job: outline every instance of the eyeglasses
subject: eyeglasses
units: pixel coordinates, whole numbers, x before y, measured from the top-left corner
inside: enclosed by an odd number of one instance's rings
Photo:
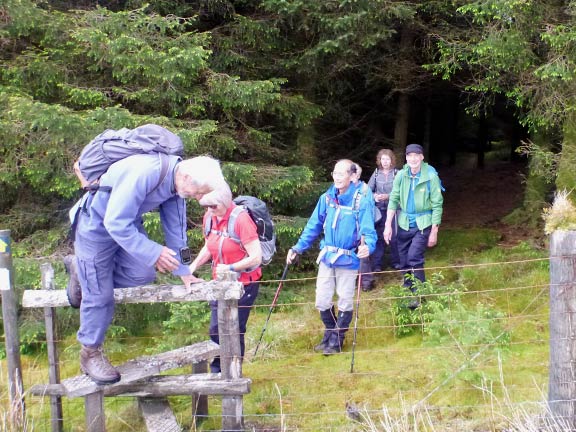
[[[333,178],[343,178],[350,175],[349,174],[348,172],[336,172],[334,170],[331,174]]]
[[[202,205],[203,208],[211,209],[213,210],[217,208],[217,205]]]

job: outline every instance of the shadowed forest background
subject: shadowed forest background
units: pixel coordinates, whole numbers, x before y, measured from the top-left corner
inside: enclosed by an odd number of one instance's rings
[[[1,97],[0,221],[9,223],[17,239],[62,222],[65,208],[79,195],[70,167],[84,145],[102,130],[156,122],[181,134],[187,156],[208,153],[224,161],[235,193],[251,193],[268,201],[276,215],[306,216],[337,158],[351,158],[362,165],[367,179],[375,166],[374,156],[381,147],[394,148],[400,168],[406,143],[417,142],[425,146],[427,159],[442,172],[454,166],[477,171],[493,160],[524,164],[529,192],[523,203],[522,223],[538,224],[540,210],[548,202],[555,187],[572,188],[572,89],[574,74],[570,28],[573,19],[571,2],[476,1],[362,1],[242,0],[85,2],[6,0],[0,8]]]
[[[454,265],[537,259],[547,256],[541,210],[550,206],[556,191],[571,191],[576,183],[576,91],[576,1],[476,0],[397,1],[393,0],[192,0],[63,1],[4,0],[0,5],[0,229],[11,229],[18,290],[39,288],[38,260],[47,258],[55,263],[57,287],[66,286],[61,257],[69,252],[67,212],[81,193],[71,167],[84,145],[103,130],[157,123],[180,135],[188,157],[207,153],[219,159],[234,193],[255,195],[268,203],[275,220],[279,247],[274,262],[265,268],[265,280],[278,279],[287,250],[295,242],[319,195],[331,184],[330,173],[337,159],[348,158],[361,164],[365,181],[375,169],[375,156],[380,148],[393,148],[400,169],[407,143],[421,143],[446,188],[444,214],[437,247],[427,253],[427,265],[448,268],[428,289],[461,297],[449,307],[463,325],[448,336],[441,331],[448,309],[445,302],[426,318],[405,315],[397,308],[396,275],[382,274],[377,291],[366,296],[358,366],[367,376],[331,375],[346,370],[349,359],[317,359],[309,353],[318,333],[318,319],[311,303],[313,282],[288,282],[266,336],[262,362],[246,362],[244,371],[255,383],[246,411],[255,415],[278,414],[277,382],[294,413],[291,422],[314,431],[333,421],[341,427],[344,399],[364,400],[374,408],[404,392],[427,392],[474,355],[476,346],[489,346],[487,359],[461,374],[433,402],[445,430],[500,430],[495,416],[465,408],[486,401],[485,380],[499,380],[498,364],[518,387],[532,380],[541,387],[546,380],[546,299],[540,290],[547,281],[548,263],[520,264],[512,268],[470,270],[449,268]],[[165,349],[205,338],[207,310],[195,304],[118,309],[108,348],[116,361],[151,348]],[[42,321],[34,312],[20,310],[22,353],[32,360],[44,353]],[[77,373],[74,333],[78,323],[74,311],[63,310],[59,317],[65,346],[63,374]],[[263,288],[247,334],[248,346],[253,346],[276,286]],[[201,208],[192,201],[188,207],[189,243],[194,252],[202,247]],[[295,278],[314,275],[316,250],[311,250],[289,274]],[[158,215],[148,214],[144,223],[152,239],[162,242]],[[121,430],[133,413],[121,403],[114,408],[121,420],[110,430]],[[326,401],[305,392],[316,386],[314,374],[324,377]],[[338,415],[306,420],[301,410],[329,411],[337,405]],[[515,400],[538,401],[540,389],[520,389]],[[295,370],[307,375],[300,383],[277,372]],[[447,352],[428,351],[430,338]],[[388,386],[376,388],[371,373]],[[422,358],[417,371],[404,367]],[[504,344],[509,350],[502,361],[499,350]],[[252,425],[265,424],[267,419],[258,417]],[[73,417],[82,408],[70,406]],[[526,291],[506,291],[520,285]],[[482,291],[503,288],[494,295]]]

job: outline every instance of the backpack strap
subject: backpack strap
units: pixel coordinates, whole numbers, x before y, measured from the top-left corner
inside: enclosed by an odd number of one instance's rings
[[[159,180],[155,187],[151,190],[150,194],[156,191],[160,186],[164,180],[168,172],[169,166],[169,162],[167,158],[167,155],[159,152],[157,153],[161,163],[161,170]],[[97,183],[88,186],[83,189],[85,190],[94,193],[98,191],[102,192],[111,193],[113,187],[109,186],[101,186]]]
[[[152,193],[156,191],[160,186],[164,180],[168,172],[169,164],[169,162],[167,158],[167,155],[159,152],[158,154],[161,162],[161,170],[159,180],[155,187],[154,188],[151,192]]]
[[[240,244],[241,244],[241,240],[235,230],[236,220],[239,214],[243,211],[248,211],[242,206],[238,205],[234,207],[230,214],[228,222],[228,234],[231,239]]]
[[[236,234],[235,227],[236,221],[240,213],[247,210],[244,206],[238,205],[231,211],[228,221],[227,227],[225,231],[217,230],[211,228],[212,224],[212,218],[210,217],[207,221],[204,228],[204,234],[206,238],[211,233],[215,234],[219,236],[218,251],[218,262],[225,265],[223,258],[222,251],[224,240],[227,238],[237,243],[246,252],[237,233]],[[252,267],[237,272],[239,273],[248,273],[256,270],[259,266]]]
[[[366,183],[363,183],[362,187],[355,191],[352,200],[352,206],[343,206],[336,202],[332,204],[333,200],[326,194],[326,207],[331,206],[336,208],[336,213],[333,218],[332,229],[335,229],[336,225],[340,212],[341,208],[353,210],[352,211],[355,217],[356,230],[358,237],[357,242],[360,238],[359,213],[360,204],[362,196],[367,194],[368,186]],[[325,220],[323,228],[325,229]]]
[[[375,193],[377,188],[377,179],[379,170],[380,169],[376,168],[373,175],[374,177],[374,183],[372,188],[372,192]]]

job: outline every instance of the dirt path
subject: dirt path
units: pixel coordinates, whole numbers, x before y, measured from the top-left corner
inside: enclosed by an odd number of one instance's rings
[[[438,170],[446,191],[444,193],[444,212],[442,224],[447,227],[499,226],[503,217],[521,204],[523,196],[522,171],[523,165],[502,162],[492,164],[482,169],[464,169],[456,167],[439,167]]]

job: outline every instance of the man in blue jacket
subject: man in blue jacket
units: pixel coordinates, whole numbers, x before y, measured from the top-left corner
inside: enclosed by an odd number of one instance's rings
[[[74,270],[70,276],[77,276],[81,288],[80,327],[76,338],[82,345],[80,356],[81,369],[97,384],[110,384],[120,380],[120,374],[110,363],[102,349],[106,333],[114,315],[114,288],[145,285],[155,281],[156,270],[180,276],[187,287],[196,279],[190,274],[189,267],[182,262],[180,251],[187,247],[186,222],[186,198],[200,199],[203,195],[219,187],[224,181],[219,162],[206,156],[183,160],[176,156],[153,154],[139,154],[114,162],[100,179],[99,186],[95,192],[87,192],[81,201],[75,231],[75,257],[69,268]],[[143,227],[142,215],[158,207],[165,238],[165,246],[150,240]],[[168,158],[168,171],[162,169],[162,157]]]
[[[373,203],[360,192],[361,184],[355,185],[352,181],[356,168],[352,161],[344,159],[337,162],[332,173],[334,184],[321,196],[296,245],[291,248],[287,256],[287,263],[291,264],[297,256],[310,248],[318,237],[323,233],[323,238],[320,244],[321,250],[317,260],[319,267],[316,288],[315,306],[320,312],[320,316],[325,328],[323,339],[314,349],[328,355],[340,352],[352,318],[354,299],[355,283],[361,259],[367,257],[374,251],[377,237],[374,228]],[[335,311],[333,297],[336,292],[338,299],[338,315]]]

